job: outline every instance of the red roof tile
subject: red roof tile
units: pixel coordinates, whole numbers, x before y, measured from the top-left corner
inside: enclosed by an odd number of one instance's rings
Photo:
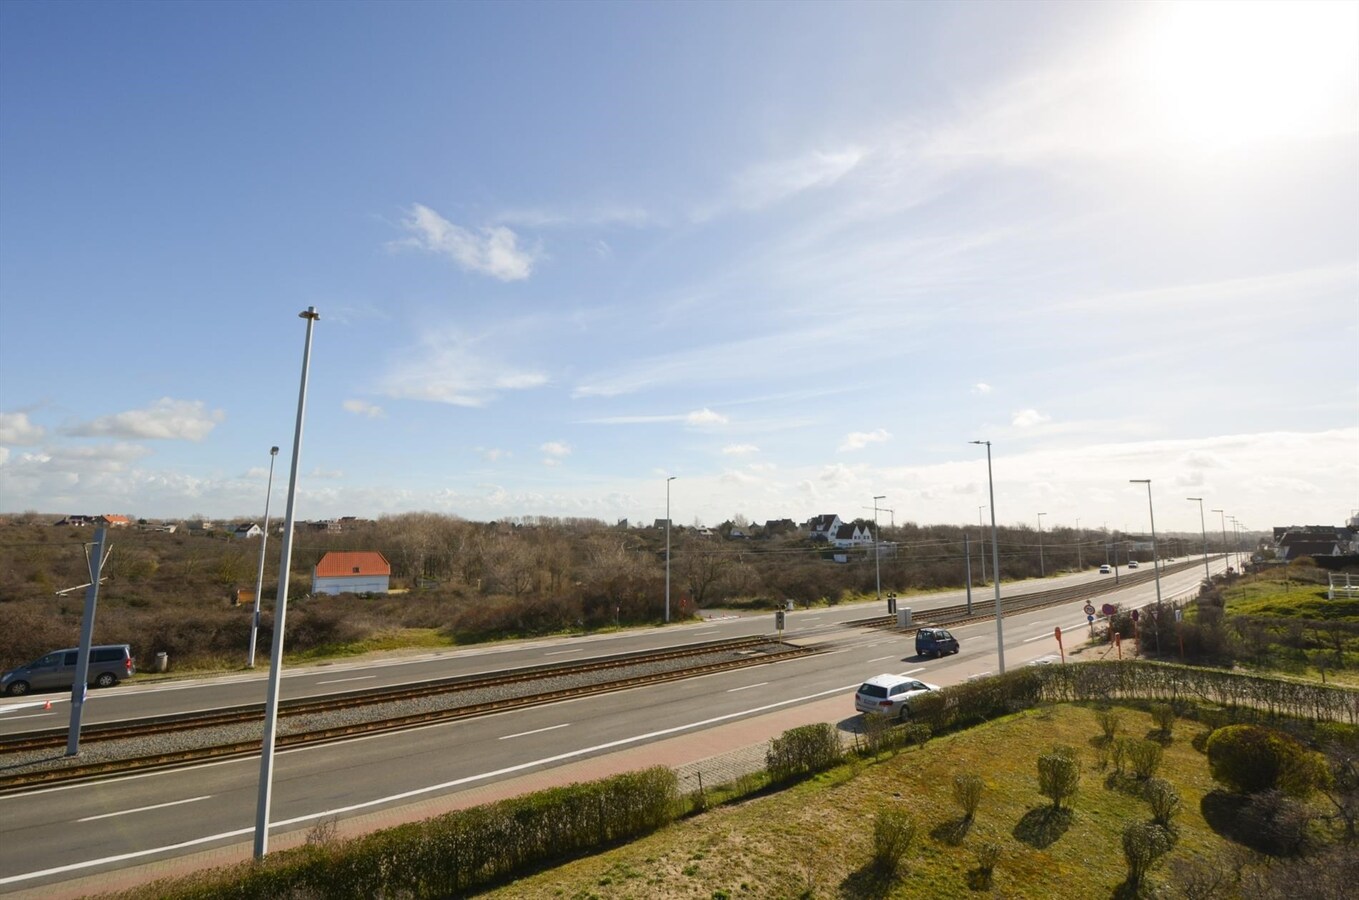
[[[391,575],[391,565],[380,552],[358,551],[355,552],[329,552],[319,561],[315,568],[315,577],[337,577],[367,575]]]

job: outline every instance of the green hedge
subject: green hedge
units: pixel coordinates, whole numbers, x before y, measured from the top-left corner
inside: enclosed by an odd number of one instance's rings
[[[510,876],[529,867],[589,851],[644,834],[673,821],[679,809],[677,776],[669,768],[656,768],[540,792],[384,830],[350,840],[302,847],[271,854],[264,860],[160,883],[123,895],[130,898],[153,896],[170,900],[272,900],[279,897],[306,896],[361,900],[385,897],[435,898],[455,895]]]
[[[822,771],[838,763],[842,758],[843,754],[838,731],[832,723],[817,723],[787,730],[779,737],[771,740],[766,756],[766,766],[771,779],[776,782]]]

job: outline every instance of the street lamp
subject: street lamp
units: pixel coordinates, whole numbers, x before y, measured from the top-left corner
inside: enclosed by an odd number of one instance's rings
[[[1225,523],[1226,518],[1224,509],[1213,509],[1210,511],[1218,512],[1220,515],[1223,545],[1224,567],[1229,566],[1229,549],[1227,539]]]
[[[1205,578],[1211,582],[1211,574],[1209,566],[1208,551],[1206,536],[1206,527],[1204,519],[1203,502],[1203,498],[1195,497],[1188,497],[1187,500],[1198,502],[1200,508],[1201,526],[1201,531],[1203,539],[1203,553],[1205,569]]]
[[[254,843],[254,857],[261,860],[267,852],[269,814],[271,798],[275,735],[283,653],[285,617],[295,516],[295,502],[309,371],[309,362],[314,324],[320,317],[313,306],[298,315],[307,321],[301,377],[285,517],[272,644],[271,668],[268,683]]]
[[[666,545],[665,560],[666,564],[665,573],[665,623],[670,622],[670,515],[670,484],[677,476],[671,476],[666,479]]]
[[[969,443],[986,446],[988,473],[988,482],[992,529],[992,544],[995,599],[996,611],[998,668],[1000,675],[1005,673],[1003,638],[1003,624],[998,549],[998,542],[994,500],[994,489],[991,458],[991,441],[976,440]]]
[[[1043,552],[1041,518],[1047,513],[1041,512],[1037,514],[1038,530],[1038,542],[1040,554],[1040,577],[1045,577],[1045,569]]]
[[[1153,566],[1155,577],[1157,604],[1159,609],[1161,603],[1160,568],[1154,523],[1154,510],[1152,506],[1151,479],[1131,479],[1129,483],[1143,483],[1147,485],[1153,549]]]
[[[1083,572],[1083,556],[1081,544],[1083,535],[1080,529],[1080,519],[1078,516],[1076,520],[1078,559],[1078,569]]]
[[[882,599],[880,569],[880,528],[878,524],[878,508],[877,501],[884,499],[886,495],[876,495],[873,497],[874,507],[874,530],[875,534],[874,543],[875,573],[876,578],[877,598],[880,603]]]
[[[262,584],[265,562],[265,555],[269,525],[269,513],[274,465],[279,447],[273,446],[270,450],[271,457],[266,494],[266,503],[254,602],[248,654],[248,668],[253,668],[255,663],[257,633],[260,619]]]
[[[982,516],[982,512],[986,507],[983,505],[978,507],[979,517],[979,530],[982,536],[982,552],[980,552],[982,572],[982,580],[983,584],[987,580],[985,555],[984,536],[984,525]]]

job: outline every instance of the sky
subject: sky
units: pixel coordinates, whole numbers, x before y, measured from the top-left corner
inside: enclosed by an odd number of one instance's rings
[[[1211,531],[1224,511],[1247,528],[1344,522],[1359,505],[1359,3],[31,3],[0,3],[0,512],[256,517],[286,509],[309,307],[316,308],[294,507],[298,520],[432,511],[482,521],[530,515],[652,522],[669,512],[676,524],[841,515],[895,522],[989,524],[988,439],[998,523],[1146,531],[1199,531],[1199,496]]]

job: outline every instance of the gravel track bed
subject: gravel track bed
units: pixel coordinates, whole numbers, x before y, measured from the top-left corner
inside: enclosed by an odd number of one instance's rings
[[[712,664],[748,659],[786,650],[788,646],[774,642],[737,651],[723,650],[697,656],[618,667],[602,671],[552,675],[528,681],[471,690],[457,690],[416,699],[376,704],[321,714],[280,717],[276,734],[280,736],[447,710],[561,690],[586,687],[633,678],[660,675]],[[263,720],[248,723],[118,740],[82,742],[80,753],[74,757],[64,756],[64,748],[52,748],[22,753],[6,753],[0,745],[0,784],[8,777],[31,773],[250,741],[263,742]]]

